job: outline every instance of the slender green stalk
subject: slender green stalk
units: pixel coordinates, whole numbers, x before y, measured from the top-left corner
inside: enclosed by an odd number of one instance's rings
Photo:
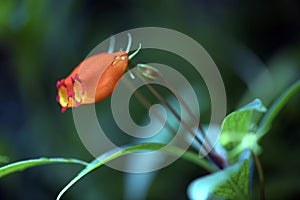
[[[215,171],[213,167],[207,161],[203,159],[199,159],[198,155],[194,153],[173,146],[169,146],[164,144],[154,143],[144,143],[146,144],[141,144],[128,146],[124,146],[123,148],[117,150],[115,149],[112,150],[103,154],[92,161],[71,180],[59,193],[56,199],[56,200],[60,200],[63,194],[82,178],[94,170],[98,168],[108,162],[125,155],[131,153],[133,153],[148,150],[162,150],[173,155],[182,155],[185,159],[195,163],[195,164],[199,165],[205,169],[210,172],[214,172]]]
[[[44,165],[49,164],[65,163],[74,164],[79,164],[85,166],[89,164],[87,162],[78,159],[58,158],[37,158],[35,159],[30,159],[16,162],[8,164],[4,166],[0,167],[0,178],[1,178],[12,173],[18,172],[32,167]]]
[[[268,110],[266,114],[264,116],[259,125],[257,135],[259,138],[263,136],[268,130],[270,127],[272,122],[277,115],[278,113],[292,96],[298,91],[300,90],[300,79],[297,81],[292,85],[284,92],[279,96]]]
[[[265,200],[265,194],[264,179],[264,174],[262,166],[260,161],[257,155],[252,152],[252,157],[253,155],[254,160],[258,173],[259,177],[260,193],[260,200]]]

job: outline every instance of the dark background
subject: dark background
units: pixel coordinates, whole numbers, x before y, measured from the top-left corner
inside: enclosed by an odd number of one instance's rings
[[[62,114],[55,100],[56,94],[55,82],[64,77],[100,42],[112,35],[132,28],[152,26],[170,28],[188,35],[200,43],[208,52],[216,63],[223,77],[226,88],[228,101],[228,113],[256,97],[261,98],[267,107],[282,90],[299,78],[300,60],[300,2],[295,0],[277,1],[243,1],[231,0],[227,1],[165,0],[140,1],[136,0],[122,1],[115,0],[105,1],[88,0],[84,1],[74,0],[46,0],[42,1],[28,0],[20,1],[0,0],[0,104],[0,154],[8,157],[10,162],[37,157],[75,157],[88,161],[93,159],[82,144],[76,132],[71,111]],[[261,157],[265,172],[267,199],[298,199],[300,195],[299,179],[300,175],[299,143],[300,139],[299,106],[300,95],[296,94],[284,108],[274,122],[271,131],[262,141],[263,153]],[[60,189],[81,169],[77,166],[63,164],[38,167],[8,176],[0,180],[0,199],[54,199]],[[147,196],[148,199],[185,199],[188,183],[206,172],[188,161],[179,160],[171,165],[159,171],[154,179]],[[84,178],[65,195],[62,199],[123,199],[125,182],[123,173],[104,166]],[[177,62],[170,58],[144,52],[137,60],[142,62],[163,60],[170,65]],[[99,109],[108,105],[109,99],[99,103]],[[254,199],[258,197],[256,181]]]

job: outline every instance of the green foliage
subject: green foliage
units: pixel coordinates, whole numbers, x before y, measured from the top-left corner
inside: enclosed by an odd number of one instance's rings
[[[239,169],[238,169],[232,173],[230,177],[226,180],[226,182],[222,184],[213,191],[214,194],[221,196],[227,199],[247,199],[249,196],[249,186],[250,174],[249,161],[247,160],[243,160],[245,161],[241,161]]]
[[[48,164],[61,163],[78,164],[83,165],[87,165],[87,163],[83,161],[77,159],[59,158],[40,158],[36,159],[32,159],[28,160],[20,161],[10,164],[4,166],[0,168],[0,178],[1,178],[12,173],[22,171],[29,168],[39,166]]]
[[[253,152],[259,153],[260,149],[257,143],[257,138],[252,129],[253,111],[264,112],[267,110],[259,99],[255,99],[254,101],[228,115],[224,120],[222,124],[221,131],[220,143],[227,151],[232,166],[213,174],[195,180],[189,187],[188,194],[193,199],[205,199],[210,196],[213,200],[215,198],[236,199],[249,199],[250,166],[248,158],[238,161],[240,155],[244,150],[249,149]]]
[[[290,97],[300,89],[300,81],[297,81],[283,93],[273,104],[269,110],[264,116],[257,130],[253,130],[252,119],[253,111],[263,112],[267,111],[259,99],[256,99],[247,105],[228,115],[224,120],[221,129],[222,134],[220,140],[221,145],[223,145],[228,152],[230,161],[236,163],[225,169],[215,173],[195,180],[188,188],[188,194],[191,199],[207,199],[210,195],[210,199],[249,199],[249,193],[250,171],[249,161],[250,157],[240,161],[237,161],[238,156],[246,149],[250,150],[254,153],[259,153],[260,149],[257,143],[261,136],[266,133],[271,123]]]
[[[248,159],[237,163],[223,170],[217,172],[197,179],[193,181],[190,185],[188,189],[188,196],[192,199],[206,199],[208,198],[213,199],[217,197],[219,199],[224,199],[222,197],[230,199],[237,199],[235,198],[243,199],[247,199],[248,194],[249,182],[249,172]]]
[[[252,122],[253,112],[255,111],[260,112],[264,112],[267,110],[259,99],[256,99],[247,105],[233,112],[227,116],[224,120],[222,124],[221,131],[220,144],[225,147],[228,152],[230,160],[234,163],[238,158],[238,157],[243,150],[248,148],[256,153],[260,153],[260,148],[257,143],[256,137],[253,132],[252,127],[255,126]]]
[[[72,186],[83,177],[92,171],[98,168],[106,163],[119,157],[130,153],[139,152],[147,150],[159,150],[164,147],[166,152],[177,155],[178,154],[183,154],[183,157],[189,160],[194,162],[202,167],[206,168],[208,171],[212,171],[213,169],[208,163],[208,162],[203,159],[199,159],[198,155],[190,153],[176,147],[171,147],[167,146],[166,148],[165,144],[151,143],[144,143],[146,144],[130,145],[126,147],[115,150],[110,151],[104,154],[103,154],[91,162],[75,177],[64,187],[57,197],[57,200],[59,200],[64,193]]]
[[[57,197],[57,200],[73,185],[86,175],[106,163],[117,158],[133,152],[152,151],[160,150],[164,147],[165,152],[175,155],[181,155],[187,160],[191,161],[212,173],[211,174],[197,179],[192,182],[188,189],[188,194],[191,199],[249,199],[250,167],[250,162],[252,158],[249,156],[240,158],[242,153],[246,150],[256,154],[260,152],[260,148],[258,145],[258,141],[266,132],[276,116],[292,95],[296,93],[300,88],[300,81],[297,81],[280,96],[274,103],[268,111],[266,109],[260,100],[256,99],[247,105],[231,113],[224,120],[221,129],[221,134],[220,143],[226,149],[230,159],[231,165],[224,169],[214,172],[214,167],[207,161],[199,158],[197,154],[174,147],[156,143],[147,143],[135,145],[129,145],[125,147],[105,153],[89,163],[76,159],[54,158],[43,158],[21,161],[0,167],[0,178],[12,173],[24,170],[33,167],[48,164],[60,163],[79,164],[85,166],[62,190]],[[267,111],[257,129],[253,129],[253,115],[253,111],[262,112]],[[0,157],[1,162],[5,161],[4,157]]]

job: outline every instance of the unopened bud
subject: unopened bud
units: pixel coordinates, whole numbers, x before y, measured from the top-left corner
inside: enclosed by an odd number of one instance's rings
[[[138,71],[145,77],[151,79],[156,79],[160,77],[160,75],[159,71],[155,68],[147,64],[138,64],[137,67]]]

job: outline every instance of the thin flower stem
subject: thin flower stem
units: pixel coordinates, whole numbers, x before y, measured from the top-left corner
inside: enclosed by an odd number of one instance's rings
[[[177,95],[178,99],[182,104],[183,106],[186,110],[193,121],[194,122],[194,126],[196,126],[199,132],[202,136],[202,138],[205,138],[206,135],[204,130],[202,126],[199,122],[196,117],[193,113],[190,108],[183,99],[180,95]],[[167,86],[167,88],[171,89],[171,91],[175,92],[176,90],[162,77],[159,73],[159,77],[162,82]],[[205,144],[202,144],[209,147],[213,147],[208,139]]]
[[[172,106],[166,101],[164,97],[162,97],[156,89],[152,86],[148,84],[147,87],[155,97],[156,97],[169,109],[179,122],[179,123],[183,123],[182,124],[191,135],[192,137],[196,139],[200,146],[204,146],[203,147],[208,156],[211,160],[211,161],[215,163],[215,164],[219,169],[223,169],[225,167],[223,159],[212,149],[210,152],[208,148],[206,145],[188,125],[184,120],[182,120],[180,116]],[[140,74],[136,74],[143,80],[145,80]],[[198,122],[197,126],[198,128],[201,127]],[[181,99],[182,101],[184,100],[182,99]]]
[[[149,109],[150,108],[152,104],[150,103],[140,91],[136,90],[134,94],[134,95],[142,104],[146,109]],[[170,132],[171,133],[175,136],[176,136],[176,132],[173,128],[167,121],[165,124],[166,127]],[[130,81],[125,80],[125,83],[129,88],[134,89],[133,83],[132,85]],[[155,117],[157,117],[159,120],[164,121],[164,120],[161,115],[159,115],[156,113],[154,113]]]
[[[208,153],[208,157],[214,162],[219,169],[223,169],[224,168],[224,164],[223,159],[219,156],[213,151],[212,151]],[[152,104],[148,101],[142,93],[137,90],[134,94],[137,99],[142,103],[144,107],[148,109],[150,108]],[[176,131],[170,126],[168,122],[166,122],[165,125],[168,130],[175,136],[176,136]],[[127,86],[132,89],[134,88],[130,81],[126,81]],[[197,141],[200,146],[202,143],[200,140],[200,138],[196,137],[196,143]],[[154,113],[158,119],[160,119],[162,122],[163,120],[160,115],[158,115],[155,113]],[[188,142],[184,140],[182,140],[185,142]],[[173,113],[174,115],[177,113]],[[171,105],[170,108],[172,108]],[[178,113],[177,116],[179,116]],[[188,127],[187,124],[186,126]],[[174,110],[173,108],[172,110]],[[210,172],[209,170],[208,172]],[[180,117],[179,118],[180,120]]]
[[[202,146],[208,157],[219,169],[223,169],[225,166],[223,158],[217,154],[210,143],[210,141],[206,140],[205,143],[202,140],[197,133],[198,132],[193,131],[189,125],[183,120],[182,121],[181,117],[176,111],[166,100],[152,85],[148,84],[147,83],[147,87],[153,95],[165,105],[171,112],[179,122],[180,123],[184,126],[187,131],[197,142],[201,146]],[[183,106],[187,111],[194,123],[198,130],[202,136],[202,138],[205,138],[205,133],[201,125],[196,118],[189,107],[182,98],[178,95],[176,95]],[[155,69],[152,71],[154,72],[153,77],[151,75],[148,77],[160,79],[160,81],[164,83],[172,92],[176,92],[171,86],[158,72],[157,74]],[[144,74],[137,72],[136,74],[139,78],[145,82],[146,82],[146,78]],[[144,103],[145,102],[145,98],[143,98]],[[148,69],[152,69],[152,66],[151,68]],[[207,148],[210,147],[212,148]]]
[[[264,174],[262,166],[260,161],[257,155],[256,155],[252,152],[253,157],[255,162],[256,167],[258,172],[260,185],[260,200],[265,200],[265,196],[264,181]]]
[[[148,89],[170,110],[180,123],[182,123],[182,124],[191,135],[194,139],[195,138],[198,143],[204,148],[205,152],[207,152],[208,158],[210,158],[212,162],[214,162],[216,166],[220,169],[221,169],[225,168],[223,159],[212,149],[213,150],[209,151],[206,145],[197,135],[186,123],[184,120],[182,120],[180,116],[176,111],[157,91],[153,86],[149,85],[147,85]]]
[[[177,96],[179,101],[181,102],[183,106],[187,111],[194,123],[198,128],[203,137],[205,137],[204,132],[205,134],[205,132],[201,124],[200,125],[196,117],[193,113],[189,107],[180,95]],[[176,90],[163,78],[160,74],[159,76],[160,80],[167,86],[167,88],[171,89],[171,91],[175,92]]]
[[[164,97],[162,97],[158,91],[151,85],[147,84],[146,86],[154,96],[164,104],[172,113],[179,122],[180,123],[184,126],[194,139],[195,137],[200,146],[204,144],[203,143],[200,138],[198,138],[194,131],[187,125],[185,121],[182,120],[180,116],[172,106],[166,101]],[[145,78],[142,74],[141,74],[137,72],[137,76],[146,83]],[[155,77],[158,78],[160,77]],[[207,150],[206,148],[205,150]]]
[[[193,137],[195,137],[195,138],[200,145],[203,145],[203,142],[199,139],[201,138],[196,137],[196,134],[194,132],[186,123],[186,122],[182,120],[180,116],[176,111],[159,93],[153,86],[149,85],[147,85],[147,87],[155,97],[159,99],[173,114],[180,123],[182,123],[182,124],[192,136]]]

